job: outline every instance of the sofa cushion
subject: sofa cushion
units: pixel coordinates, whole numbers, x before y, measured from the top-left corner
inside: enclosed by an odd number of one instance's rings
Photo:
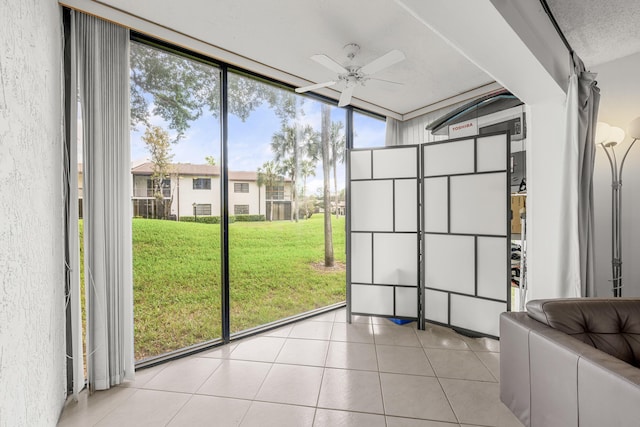
[[[594,347],[634,366],[640,367],[640,298],[581,298],[577,299],[539,300],[533,300],[527,303],[527,312],[530,317],[551,327],[574,337]]]

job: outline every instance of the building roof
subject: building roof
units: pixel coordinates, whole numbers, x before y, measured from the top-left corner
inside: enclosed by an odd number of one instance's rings
[[[171,173],[180,175],[199,176],[220,176],[220,167],[207,164],[176,163],[171,165]],[[229,171],[229,181],[257,181],[257,172],[253,171]],[[131,173],[134,175],[151,175],[153,172],[153,164],[150,162],[145,162],[131,168]],[[78,168],[79,174],[83,172],[82,163],[78,163]],[[285,178],[284,181],[290,181],[290,178]]]
[[[176,163],[175,163],[170,166],[171,173],[176,173],[182,175],[213,176],[220,176],[220,167],[207,164]],[[132,168],[131,172],[135,175],[151,175],[153,172],[153,163],[149,162],[146,162]]]
[[[172,169],[172,173],[181,175],[198,176],[220,176],[220,167],[207,164],[177,163],[171,165]],[[229,181],[257,181],[257,171],[233,171],[229,170]],[[153,164],[150,162],[146,162],[132,168],[131,172],[135,175],[151,175],[153,172]],[[291,180],[285,177],[285,181],[289,181]]]

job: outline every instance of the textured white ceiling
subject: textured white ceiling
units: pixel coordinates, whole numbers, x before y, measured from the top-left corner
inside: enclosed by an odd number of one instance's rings
[[[263,72],[287,83],[301,86],[336,79],[336,74],[309,59],[313,54],[326,54],[342,64],[348,63],[342,47],[350,42],[362,46],[355,63],[363,65],[393,49],[400,49],[408,59],[380,72],[374,77],[399,82],[401,86],[370,81],[363,87],[357,87],[354,96],[354,104],[402,117],[411,117],[424,108],[478,88],[474,93],[496,89],[492,78],[462,55],[405,8],[402,0],[190,0],[186,3],[173,0],[74,0],[80,3],[89,2],[177,32],[217,49],[222,60],[234,63],[226,53],[238,59],[238,64]],[[640,0],[547,0],[552,12],[573,48],[589,67],[640,51]],[[457,0],[452,7],[464,7],[466,1],[485,7],[507,7],[507,0]],[[436,16],[444,1],[424,0],[420,7],[422,17]],[[337,85],[334,89],[323,89],[318,92],[338,100],[342,86]],[[519,71],[523,80],[530,79],[525,68]],[[455,12],[441,19],[460,19]],[[242,57],[250,59],[253,65],[243,65]],[[534,2],[539,5],[538,0],[508,0],[516,2]]]
[[[581,57],[587,68],[640,52],[640,0],[547,0],[550,9],[565,36],[574,50]]]
[[[401,115],[493,82],[492,78],[478,68],[395,2],[388,0],[287,0],[267,1],[245,0],[191,0],[187,3],[170,0],[102,0],[101,3],[172,29],[200,40],[302,78],[313,84],[336,79],[336,74],[310,59],[313,54],[326,54],[342,64],[348,62],[342,47],[349,43],[357,43],[362,47],[355,61],[363,65],[393,49],[400,49],[406,56],[406,60],[378,73],[373,77],[399,82],[401,86],[371,80],[355,90],[353,96]],[[327,93],[337,99],[341,93],[333,91]]]

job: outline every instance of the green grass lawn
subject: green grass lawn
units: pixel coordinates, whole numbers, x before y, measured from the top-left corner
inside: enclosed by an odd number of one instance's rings
[[[141,219],[133,219],[133,248],[135,347],[136,360],[143,359],[221,336],[220,225]],[[310,220],[267,222],[238,222],[229,225],[230,249],[230,311],[231,333],[345,300],[345,268],[325,272],[316,267],[324,261],[323,216],[315,214]],[[345,265],[345,242],[344,219],[333,217],[334,252],[336,261]]]

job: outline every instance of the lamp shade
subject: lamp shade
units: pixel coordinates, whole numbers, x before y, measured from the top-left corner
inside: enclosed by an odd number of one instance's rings
[[[596,132],[594,140],[595,145],[596,144],[601,144],[607,142],[609,135],[611,127],[610,125],[604,122],[598,122],[596,126]]]
[[[632,138],[636,139],[640,139],[640,117],[638,117],[633,120],[630,123],[627,130],[628,130],[628,135]]]
[[[625,136],[625,131],[622,129],[618,127],[611,127],[610,130],[607,142],[605,143],[611,146],[614,146],[620,143],[624,140]]]

